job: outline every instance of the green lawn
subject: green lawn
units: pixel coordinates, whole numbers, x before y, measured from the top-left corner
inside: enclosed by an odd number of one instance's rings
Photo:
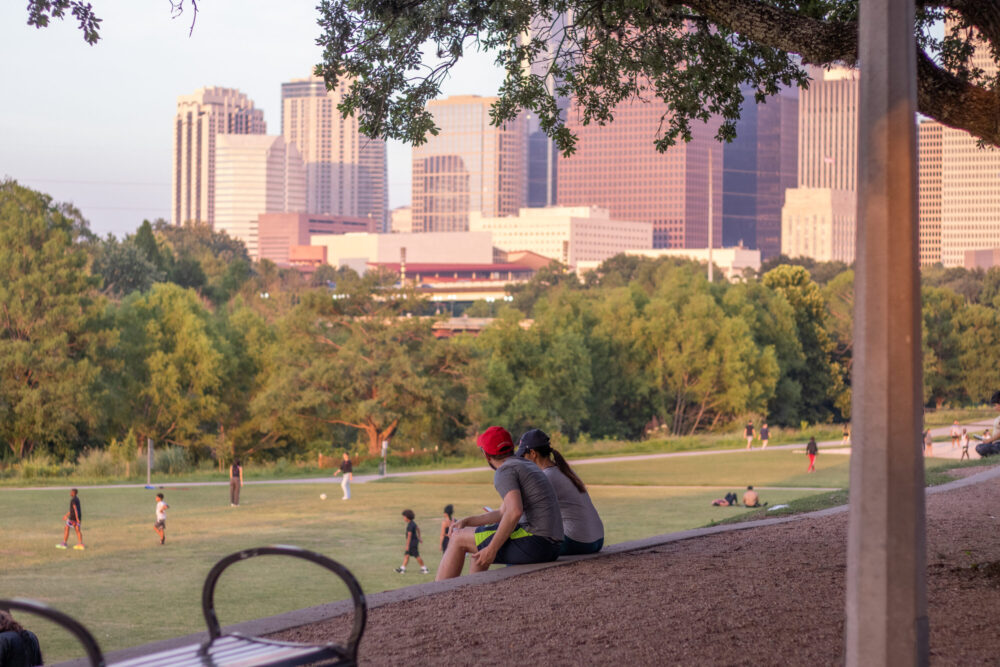
[[[140,489],[81,489],[87,552],[57,550],[69,493],[63,490],[0,490],[0,597],[17,596],[41,599],[85,622],[106,651],[203,630],[199,590],[204,576],[217,558],[242,548],[277,543],[292,544],[319,551],[345,563],[368,594],[428,580],[414,565],[405,577],[393,573],[401,558],[404,525],[400,510],[412,507],[424,535],[423,553],[433,573],[438,563],[439,509],[452,502],[460,516],[475,513],[482,504],[497,505],[489,471],[382,480],[354,486],[354,500],[342,502],[337,485],[256,485],[245,488],[241,508],[229,508],[226,487],[163,488],[169,509],[167,545],[159,547],[153,528],[154,492]],[[761,491],[761,498],[773,505],[817,494],[802,487],[845,487],[848,479],[847,456],[821,453],[816,474],[805,475],[806,456],[790,451],[754,452],[578,465],[605,523],[608,544],[705,525],[740,515],[745,509],[711,507],[710,500],[747,486],[788,488]],[[262,559],[235,566],[221,582],[219,612],[223,624],[264,616],[346,597],[346,592],[315,566],[288,567],[288,559]],[[60,660],[80,654],[70,637],[22,616],[40,634],[47,661]],[[322,491],[331,499],[320,501]]]

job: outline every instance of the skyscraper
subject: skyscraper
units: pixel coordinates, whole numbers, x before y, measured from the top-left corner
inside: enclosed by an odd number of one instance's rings
[[[775,256],[781,252],[781,213],[785,190],[795,186],[798,148],[798,88],[786,88],[762,104],[755,103],[752,90],[746,90],[735,141],[723,146],[723,247],[742,246],[761,250],[762,260]]]
[[[216,136],[228,134],[265,134],[266,128],[262,110],[255,109],[252,101],[244,94],[235,89],[212,87],[200,89],[193,94],[179,97],[174,122],[171,221],[175,226],[191,221],[214,224]]]
[[[964,266],[965,251],[972,250],[1000,248],[1000,150],[993,148],[979,148],[977,140],[964,130],[941,127],[940,260],[946,267]],[[980,41],[973,55],[971,66],[982,70],[986,76],[996,76],[998,69],[987,45]]]
[[[297,147],[306,166],[307,208],[309,213],[369,218],[372,222],[371,231],[384,231],[387,224],[388,200],[386,169],[386,147],[383,141],[365,137],[359,133],[357,120],[353,117],[343,118],[337,107],[346,92],[348,83],[342,80],[336,89],[328,91],[322,78],[312,77],[282,83],[282,133],[286,140]]]
[[[918,127],[918,209],[919,231],[919,254],[921,267],[941,263],[942,197],[942,134],[943,126],[938,122],[930,118],[921,120]]]
[[[304,165],[294,144],[287,144],[281,136],[258,135],[253,136],[223,135],[218,137],[216,151],[215,228],[243,241],[251,258],[259,259],[258,215],[267,213],[304,212],[306,200]]]
[[[559,156],[558,199],[559,206],[595,206],[608,209],[612,219],[650,222],[654,224],[653,248],[691,248],[708,246],[709,209],[712,209],[713,246],[720,247],[722,240],[722,145],[713,138],[720,121],[692,123],[692,142],[680,141],[662,154],[655,149],[654,141],[661,119],[668,109],[664,103],[650,103],[634,100],[622,103],[615,109],[613,122],[606,126],[583,125],[576,102],[570,109],[566,126],[579,137],[576,152],[569,157]],[[709,178],[712,182],[712,207],[709,206]]]
[[[855,252],[856,210],[857,197],[858,71],[841,66],[826,70],[814,67],[809,69],[812,79],[809,88],[800,93],[798,125],[798,164],[797,187],[786,191],[782,215],[781,252],[791,257],[805,256],[820,261],[854,262]]]
[[[458,96],[429,102],[428,106],[440,131],[437,136],[429,136],[427,142],[413,149],[412,218],[414,232],[445,231],[468,231],[469,212],[476,211],[488,218],[516,214],[525,202],[525,121],[520,117],[500,128],[490,125],[489,109],[496,97]]]

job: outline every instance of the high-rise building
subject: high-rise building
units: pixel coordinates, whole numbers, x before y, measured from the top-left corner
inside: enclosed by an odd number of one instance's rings
[[[922,119],[918,127],[918,196],[919,244],[919,255],[921,267],[941,263],[942,197],[942,124],[932,119]]]
[[[191,221],[214,224],[216,136],[229,134],[246,135],[261,135],[267,132],[262,110],[254,108],[253,102],[244,94],[235,89],[212,87],[199,89],[193,95],[179,96],[174,124],[171,219],[172,224],[179,225]]]
[[[337,108],[347,90],[348,82],[342,80],[335,89],[327,91],[323,78],[311,77],[282,83],[282,136],[300,150],[306,169],[308,213],[368,218],[372,221],[372,231],[384,231],[388,223],[388,195],[386,171],[386,147],[383,141],[369,138],[359,133],[357,120],[353,117],[344,118]]]
[[[469,227],[469,213],[475,211],[486,217],[513,215],[525,204],[525,120],[521,117],[501,127],[491,126],[489,110],[497,97],[457,96],[429,102],[428,108],[441,132],[435,136],[429,136],[427,142],[413,149],[412,218],[414,232],[449,231],[467,231]]]
[[[543,207],[556,205],[558,170],[558,151],[555,144],[541,129],[537,116],[531,111],[525,113],[527,128],[527,182],[526,205],[530,207]],[[536,17],[527,37],[543,39],[547,46],[527,68],[528,73],[542,78],[548,92],[556,97],[557,106],[565,116],[570,106],[570,99],[556,95],[556,90],[561,83],[549,74],[549,67],[565,35],[565,31],[572,21],[570,13],[561,13],[545,19]]]
[[[853,262],[855,257],[856,206],[857,198],[857,157],[859,80],[857,70],[841,67],[825,70],[814,67],[809,70],[813,79],[808,89],[800,92],[798,122],[798,164],[797,187],[786,191],[782,215],[781,252],[791,257],[805,256],[820,261]]]
[[[722,244],[726,247],[741,246],[760,250],[761,257],[765,259],[781,253],[781,210],[786,189],[795,187],[797,177],[798,129],[798,88],[787,88],[758,105],[751,90],[746,90],[735,140],[724,147],[722,223],[723,229]]]
[[[305,172],[301,157],[293,144],[287,144],[281,136],[259,135],[255,136],[221,135],[217,138],[216,154],[215,205],[215,228],[243,241],[251,258],[260,258],[258,217],[265,213],[304,212],[306,203]]]
[[[977,140],[964,130],[941,127],[941,215],[940,242],[941,262],[948,267],[964,266],[966,251],[1000,248],[1000,150],[979,147]],[[996,76],[998,69],[988,46],[980,42],[973,55],[971,65],[983,71],[986,76]]]
[[[722,239],[723,148],[713,137],[720,124],[718,119],[708,123],[694,122],[691,127],[693,139],[687,143],[680,141],[662,154],[654,146],[655,135],[668,108],[665,104],[632,100],[618,105],[614,111],[614,121],[606,126],[581,123],[582,113],[575,102],[569,111],[567,125],[578,137],[575,153],[568,157],[559,156],[558,199],[559,206],[596,206],[608,210],[612,219],[654,223],[653,248],[709,247],[709,212],[711,208],[713,246],[720,247]],[[712,192],[711,207],[709,201],[710,188]]]

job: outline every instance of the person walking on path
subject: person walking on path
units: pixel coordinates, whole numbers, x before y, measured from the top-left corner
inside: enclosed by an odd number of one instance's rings
[[[552,448],[549,437],[540,429],[531,429],[522,435],[516,454],[519,458],[525,458],[540,467],[555,489],[558,498],[564,534],[560,555],[575,555],[596,553],[602,549],[604,541],[604,526],[584,484],[557,450]]]
[[[930,429],[926,429],[924,432],[924,452],[925,456],[929,456],[933,455],[933,438]]]
[[[231,507],[237,507],[240,503],[240,492],[243,485],[243,469],[239,459],[235,459],[230,469],[230,475],[229,482]]]
[[[850,446],[850,431],[849,426],[845,423],[842,429],[842,439],[841,446]]]
[[[960,431],[959,423],[958,420],[954,420],[950,433],[951,437],[952,445],[952,449],[954,449],[960,445],[961,436],[964,430]]]
[[[343,474],[343,478],[341,485],[343,493],[342,500],[347,500],[351,498],[350,485],[353,478],[353,467],[348,452],[343,452],[343,458],[338,471],[334,473],[335,478],[338,475]]]
[[[748,421],[745,427],[744,433],[747,443],[747,450],[751,449],[753,438],[754,440],[754,427],[752,421]]]
[[[69,536],[70,528],[74,529],[78,542],[73,548],[76,550],[84,550],[85,546],[83,541],[81,528],[82,516],[81,502],[78,496],[78,490],[74,487],[70,492],[71,499],[70,500],[69,510],[63,518],[65,524],[63,541],[55,546],[56,548],[63,549],[67,549],[67,541]]]
[[[542,470],[535,465],[514,455],[514,446],[510,433],[501,427],[492,426],[479,436],[476,441],[491,468],[495,469],[494,486],[502,500],[500,508],[475,516],[463,518],[456,522],[447,550],[442,559],[436,577],[438,581],[460,576],[467,554],[471,554],[470,569],[473,573],[485,571],[494,563],[515,564],[550,562],[558,558],[563,537],[562,519],[555,489]]]
[[[963,428],[961,434],[960,438],[961,452],[960,460],[970,459],[969,450],[969,443],[970,439],[967,432],[967,428]]]
[[[156,496],[157,500],[155,510],[156,520],[154,524],[154,528],[160,539],[159,545],[165,545],[166,510],[170,507],[165,503],[163,494],[159,492]]]
[[[406,538],[403,561],[401,566],[395,569],[396,573],[405,574],[407,565],[411,556],[415,558],[420,566],[421,570],[421,574],[430,574],[424,562],[419,553],[419,544],[422,540],[419,528],[415,522],[415,515],[412,510],[407,509],[402,511],[402,515],[407,522],[406,529]]]
[[[810,437],[806,447],[806,453],[809,459],[809,464],[807,472],[815,472],[815,460],[818,453],[818,446],[814,437]]]
[[[448,504],[443,509],[443,516],[441,525],[440,544],[441,552],[445,554],[449,541],[452,528],[455,522],[454,515],[454,509],[452,504]]]
[[[767,422],[764,422],[760,430],[760,438],[762,442],[762,450],[768,446],[769,438],[769,428]]]

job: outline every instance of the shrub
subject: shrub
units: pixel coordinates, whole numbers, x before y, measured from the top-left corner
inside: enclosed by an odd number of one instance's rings
[[[101,479],[110,478],[116,476],[118,472],[119,466],[110,452],[100,449],[86,449],[78,458],[76,465],[76,473],[84,478]]]
[[[168,446],[158,450],[154,450],[154,460],[153,471],[159,473],[173,474],[190,472],[193,466],[188,453],[185,448],[177,446]]]
[[[26,479],[35,479],[55,477],[67,474],[69,470],[64,470],[62,466],[55,462],[49,454],[40,453],[34,455],[28,459],[23,460],[15,466],[21,478]]]

